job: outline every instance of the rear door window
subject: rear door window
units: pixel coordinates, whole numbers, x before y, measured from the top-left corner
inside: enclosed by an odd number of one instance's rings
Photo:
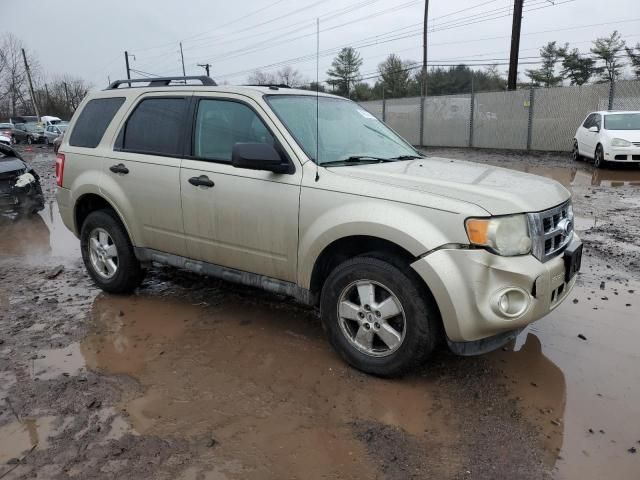
[[[90,148],[94,148],[98,146],[109,124],[125,100],[125,97],[114,97],[110,98],[93,99],[88,102],[80,114],[76,122],[70,137],[69,142],[71,146]]]
[[[176,156],[182,154],[182,140],[187,117],[188,103],[187,98],[159,98],[155,97],[145,99],[140,102],[128,119],[117,143],[121,150],[137,153],[172,156]]]

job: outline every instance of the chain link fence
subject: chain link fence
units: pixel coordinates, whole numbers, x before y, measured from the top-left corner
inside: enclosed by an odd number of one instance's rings
[[[601,110],[640,110],[640,80],[627,80],[612,83],[546,88],[537,88],[509,91],[462,94],[426,97],[422,108],[420,97],[380,100],[360,103],[364,108],[383,121],[414,145],[427,146],[481,147],[486,148],[555,151],[571,151],[573,138],[576,130],[589,112]]]

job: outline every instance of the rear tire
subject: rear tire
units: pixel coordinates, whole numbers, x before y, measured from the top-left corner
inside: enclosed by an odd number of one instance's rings
[[[595,151],[594,158],[594,167],[597,168],[603,168],[605,164],[603,149],[602,145],[598,144]]]
[[[330,343],[346,362],[357,369],[370,374],[382,376],[396,376],[422,362],[436,347],[438,331],[438,312],[434,302],[424,296],[408,272],[386,261],[367,256],[353,258],[341,264],[333,270],[324,284],[321,295],[321,315]]]
[[[101,289],[110,293],[127,293],[131,292],[140,285],[146,273],[134,253],[133,247],[124,227],[115,213],[110,210],[97,210],[88,215],[81,228],[81,252],[86,269],[94,281]]]

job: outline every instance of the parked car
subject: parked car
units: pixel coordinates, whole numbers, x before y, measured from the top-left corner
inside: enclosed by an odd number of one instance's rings
[[[62,135],[66,129],[68,125],[47,125],[44,130],[45,140],[45,144],[48,145],[53,143],[55,139]]]
[[[13,144],[13,140],[12,137],[10,137],[1,133],[0,134],[0,142],[1,144],[10,146]]]
[[[9,123],[0,123],[0,135],[2,135],[10,138],[10,143],[15,144],[23,142],[26,142],[28,136],[27,132],[16,127],[16,125]]]
[[[63,120],[58,117],[52,116],[42,116],[40,120],[42,125],[46,128],[47,126],[61,124],[59,123],[63,123]]]
[[[94,282],[106,292],[130,292],[139,285],[152,261],[287,295],[318,309],[332,346],[352,366],[375,375],[395,375],[423,361],[443,339],[455,354],[474,355],[500,347],[527,325],[554,310],[572,290],[581,261],[582,244],[574,232],[571,193],[554,180],[487,165],[425,156],[356,103],[333,95],[276,87],[218,87],[209,77],[201,77],[202,85],[171,87],[171,79],[154,79],[149,86],[126,88],[149,80],[116,81],[106,91],[89,93],[72,120],[56,159],[57,202],[64,224],[79,237],[83,261]]]
[[[580,160],[584,158],[593,159],[596,168],[600,168],[607,162],[634,163],[640,163],[640,111],[600,111],[589,114],[577,130],[573,143],[572,156],[574,160]]]
[[[27,144],[42,143],[44,142],[46,137],[44,132],[44,128],[40,125],[32,123],[27,123],[20,125],[16,128],[23,130],[27,133],[26,140]]]
[[[26,214],[35,213],[44,208],[44,199],[39,177],[35,171],[23,160],[19,153],[9,146],[0,144],[0,213],[9,213]]]
[[[58,154],[59,149],[64,137],[64,133],[54,139],[53,143],[53,149],[54,153]]]

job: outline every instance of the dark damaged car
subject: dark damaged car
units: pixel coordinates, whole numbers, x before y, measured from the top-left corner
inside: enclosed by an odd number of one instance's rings
[[[31,167],[25,163],[19,153],[9,146],[0,144],[0,213],[19,214],[25,214],[36,213],[44,208],[44,199],[39,177]]]

